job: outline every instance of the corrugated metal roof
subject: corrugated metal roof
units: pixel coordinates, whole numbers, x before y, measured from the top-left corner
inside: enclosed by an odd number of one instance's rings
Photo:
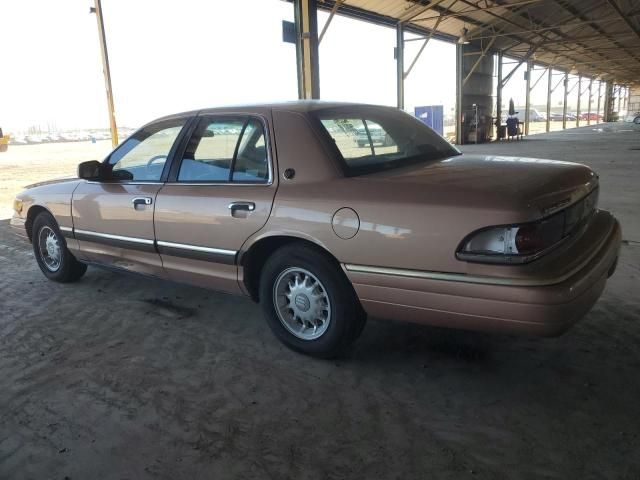
[[[466,27],[470,41],[486,45],[495,37],[493,49],[502,50],[505,55],[520,58],[531,58],[537,63],[556,66],[561,69],[620,83],[640,84],[640,0],[345,0],[337,12],[390,25],[401,21],[410,29],[426,31],[435,29],[439,37],[455,41]],[[335,0],[318,0],[318,7],[328,9],[333,7]]]

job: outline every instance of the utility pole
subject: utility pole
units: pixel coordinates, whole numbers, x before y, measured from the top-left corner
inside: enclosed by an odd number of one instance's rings
[[[103,67],[103,72],[105,80],[105,85],[107,97],[109,119],[112,143],[113,148],[118,145],[118,136],[116,122],[110,71],[107,47],[104,24],[101,5],[101,0],[95,0],[95,7],[91,8],[90,13],[95,13],[97,21]]]

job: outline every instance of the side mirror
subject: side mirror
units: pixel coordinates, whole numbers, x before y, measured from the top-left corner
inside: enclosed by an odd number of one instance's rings
[[[78,178],[89,180],[100,180],[102,171],[102,166],[101,162],[95,160],[83,162],[78,165]]]

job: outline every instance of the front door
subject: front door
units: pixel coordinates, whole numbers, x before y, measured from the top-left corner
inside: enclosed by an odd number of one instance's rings
[[[75,236],[79,242],[81,259],[118,267],[145,274],[158,275],[163,273],[161,259],[155,248],[153,217],[157,194],[162,186],[163,173],[174,144],[187,120],[186,118],[175,118],[154,123],[138,131],[115,150],[104,163],[108,181],[85,181],[78,186],[73,194],[72,209]]]
[[[199,118],[197,126],[174,167],[168,181],[157,195],[155,214],[156,240],[167,276],[177,281],[192,283],[227,292],[238,292],[236,257],[238,251],[247,238],[263,227],[269,217],[276,189],[273,172],[267,123],[263,117],[246,115],[206,115]]]

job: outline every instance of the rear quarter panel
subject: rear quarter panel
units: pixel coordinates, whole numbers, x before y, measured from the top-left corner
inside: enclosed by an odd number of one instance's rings
[[[273,117],[276,139],[278,168],[281,174],[290,167],[296,171],[293,179],[281,178],[270,217],[265,227],[249,238],[241,250],[246,251],[256,242],[266,237],[278,235],[306,239],[324,248],[343,264],[350,264],[513,278],[547,278],[580,263],[590,252],[589,241],[594,242],[612,228],[613,220],[602,215],[588,232],[588,242],[578,242],[578,238],[567,242],[546,260],[541,260],[522,266],[477,264],[458,260],[455,253],[461,241],[471,232],[486,226],[530,221],[540,217],[540,209],[531,204],[529,192],[500,193],[500,189],[469,189],[462,195],[451,193],[452,188],[444,181],[426,185],[400,185],[383,181],[374,182],[345,177],[304,115],[297,112],[274,112]],[[335,212],[344,207],[352,208],[357,214],[359,223],[357,234],[349,239],[339,238],[332,223]]]

